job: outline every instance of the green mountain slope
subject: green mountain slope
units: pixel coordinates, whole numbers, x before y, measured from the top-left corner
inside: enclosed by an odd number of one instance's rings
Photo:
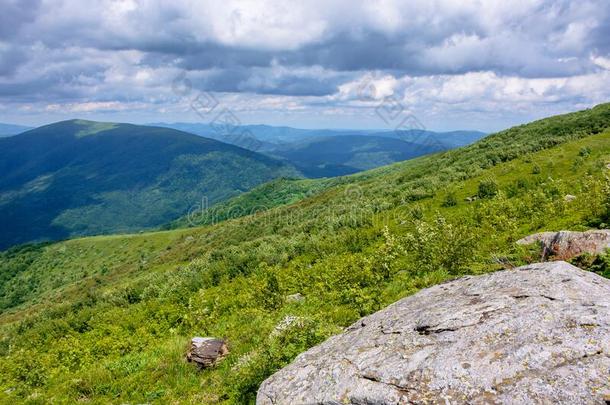
[[[264,212],[272,208],[282,205],[292,204],[305,198],[314,196],[333,186],[350,183],[354,180],[350,177],[337,177],[325,179],[291,179],[281,178],[259,186],[250,191],[211,207],[197,207],[186,215],[161,227],[161,229],[174,229],[197,226],[214,224],[224,221]]]
[[[537,260],[539,254],[514,244],[517,239],[535,231],[606,226],[609,220],[610,104],[590,110],[547,119],[498,133],[469,147],[420,158],[348,177],[330,185],[327,180],[275,181],[264,198],[259,189],[239,197],[246,204],[254,204],[256,196],[281,205],[256,214],[201,227],[134,235],[90,237],[52,244],[21,247],[0,254],[0,402],[71,403],[78,401],[94,403],[250,403],[260,382],[302,352],[361,317],[419,289],[464,274],[474,274]],[[232,353],[214,369],[200,371],[183,360],[187,342],[192,335],[225,337]],[[298,292],[306,298],[300,303],[285,297]],[[564,199],[567,193],[577,197],[572,201]]]
[[[227,144],[170,129],[74,120],[53,124],[0,140],[0,170],[3,174],[0,181],[0,249],[16,244],[37,240],[59,239],[79,235],[125,232],[158,226],[183,214],[194,204],[206,197],[210,204],[226,199],[277,177],[299,175],[292,167],[262,155]]]
[[[352,188],[351,184],[356,184],[356,190],[353,194],[360,194],[363,190],[360,184],[367,184],[367,198],[372,199],[387,200],[386,195],[390,189],[393,196],[393,204],[399,204],[403,201],[409,202],[428,197],[443,189],[449,183],[475,176],[485,169],[523,155],[552,147],[561,143],[604,131],[607,127],[610,104],[602,104],[593,109],[553,117],[508,129],[487,137],[472,145],[459,149],[394,164],[339,178],[306,180],[302,179],[284,180],[265,185],[225,202],[201,215],[180,219],[171,224],[170,228],[193,225],[203,225],[217,222],[218,219],[236,218],[255,212],[259,212],[316,195],[333,186],[342,184]],[[388,186],[387,183],[391,178],[396,184]]]

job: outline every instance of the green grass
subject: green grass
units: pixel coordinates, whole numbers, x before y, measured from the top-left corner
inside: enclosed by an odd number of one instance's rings
[[[261,381],[299,354],[362,317],[422,288],[465,274],[479,274],[538,260],[538,251],[515,245],[517,239],[537,231],[605,226],[610,208],[607,164],[610,160],[610,105],[592,110],[550,119],[500,133],[469,147],[382,168],[337,180],[275,182],[240,198],[247,207],[266,201],[270,206],[258,213],[205,226],[133,235],[84,238],[54,244],[27,246],[0,254],[0,402],[51,403],[250,403]],[[184,361],[184,354],[191,335],[225,337],[232,353],[215,369],[200,371]],[[497,184],[496,195],[465,202],[478,194],[481,183]],[[306,296],[303,303],[288,303],[283,297],[298,292]],[[275,329],[289,315],[298,320],[285,329]],[[565,202],[565,194],[576,195],[576,201]],[[445,204],[450,193],[457,204]]]

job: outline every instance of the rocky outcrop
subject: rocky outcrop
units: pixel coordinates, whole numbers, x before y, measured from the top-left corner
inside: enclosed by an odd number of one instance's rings
[[[195,337],[191,339],[191,344],[186,356],[186,357],[189,362],[194,362],[201,368],[205,368],[213,366],[226,357],[229,353],[229,351],[225,341],[220,339],[207,337]]]
[[[298,356],[295,361],[266,380],[259,389],[256,404],[428,404],[485,403],[519,404],[554,403],[603,404],[610,390],[610,281],[564,262],[550,262],[474,277],[466,277],[423,290],[355,323],[344,332]]]
[[[542,244],[542,256],[545,260],[551,257],[555,260],[567,260],[585,253],[596,254],[604,253],[605,249],[610,248],[610,230],[590,230],[592,231],[580,232],[565,231],[555,232],[545,232],[531,235],[516,242],[517,244],[526,245],[532,244],[538,242]]]

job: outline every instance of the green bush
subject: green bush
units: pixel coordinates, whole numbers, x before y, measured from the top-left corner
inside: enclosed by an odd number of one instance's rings
[[[441,205],[443,207],[453,207],[459,204],[456,196],[454,193],[450,193],[448,194],[447,194]]]
[[[541,167],[537,164],[534,164],[533,168],[532,169],[532,174],[534,174],[536,175],[541,173],[542,171]]]
[[[571,263],[581,268],[598,274],[606,278],[610,278],[610,251],[607,250],[604,254],[595,255],[587,254],[581,255],[571,260]]]
[[[488,198],[492,198],[496,196],[499,190],[499,186],[495,180],[491,178],[488,178],[483,180],[479,183],[478,188],[477,196],[483,199]]]
[[[582,147],[579,151],[579,156],[583,158],[585,158],[589,157],[591,153],[591,149],[588,147]]]
[[[417,273],[428,273],[443,270],[450,274],[459,274],[464,271],[469,261],[473,260],[473,254],[477,246],[478,235],[470,229],[463,223],[450,223],[443,216],[439,216],[431,223],[421,221],[417,222],[414,231],[405,237],[404,248],[411,253],[412,269]]]

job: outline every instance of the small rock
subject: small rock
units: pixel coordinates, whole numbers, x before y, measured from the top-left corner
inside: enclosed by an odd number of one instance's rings
[[[569,194],[564,197],[564,201],[569,202],[571,202],[577,199],[577,197],[573,195],[572,195]]]
[[[197,363],[200,368],[204,368],[211,367],[215,365],[229,354],[228,348],[224,340],[210,337],[195,337],[191,339],[191,344],[186,356],[188,361]]]
[[[185,242],[187,243],[191,243],[195,241],[195,238],[192,236],[188,236],[185,238]]]
[[[603,253],[606,249],[610,248],[610,230],[590,230],[592,231],[580,232],[565,231],[555,232],[545,232],[532,235],[519,240],[516,244],[527,245],[538,242],[542,244],[542,257],[545,261],[550,258],[554,260],[568,260],[583,254],[588,253],[593,255]]]
[[[305,299],[305,298],[302,294],[298,293],[294,293],[296,294],[293,294],[286,296],[286,301],[289,303],[299,303],[304,301]]]

